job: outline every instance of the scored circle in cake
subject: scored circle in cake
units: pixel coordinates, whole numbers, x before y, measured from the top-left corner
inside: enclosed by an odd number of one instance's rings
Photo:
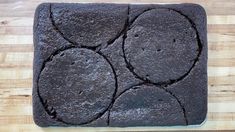
[[[143,13],[135,20],[131,26],[130,30],[127,31],[127,37],[124,44],[124,51],[127,62],[133,67],[133,72],[137,75],[144,80],[149,80],[154,83],[160,83],[169,82],[173,80],[176,80],[185,75],[190,69],[193,65],[197,57],[199,51],[199,47],[197,39],[197,35],[195,30],[189,20],[184,16],[175,11],[167,9],[153,9]]]
[[[39,92],[42,99],[47,100],[47,109],[54,109],[56,112],[56,118],[61,120],[64,122],[72,124],[80,124],[89,122],[96,118],[106,110],[109,106],[112,101],[112,97],[115,91],[115,78],[110,64],[106,61],[104,57],[95,52],[88,49],[78,48],[71,48],[63,51],[54,56],[51,61],[48,61],[45,66],[40,75],[39,82]]]

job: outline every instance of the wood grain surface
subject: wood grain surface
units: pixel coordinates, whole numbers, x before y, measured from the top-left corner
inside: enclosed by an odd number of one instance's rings
[[[95,2],[130,3],[197,3],[202,5],[206,10],[208,17],[208,45],[209,49],[208,72],[208,76],[209,80],[208,85],[208,101],[208,113],[207,118],[203,125],[199,126],[177,127],[148,127],[126,128],[81,128],[77,127],[65,128],[52,127],[48,128],[41,128],[35,125],[32,118],[32,71],[33,49],[33,42],[32,29],[34,12],[37,5],[43,2],[49,2],[45,0],[0,0],[0,132],[11,131],[18,131],[22,132],[27,131],[90,131],[134,131],[179,130],[235,130],[235,0],[212,0],[208,1],[204,0],[151,0],[121,0],[117,1],[105,0],[71,0],[67,1],[63,0],[50,2],[72,2],[76,3],[81,2]]]

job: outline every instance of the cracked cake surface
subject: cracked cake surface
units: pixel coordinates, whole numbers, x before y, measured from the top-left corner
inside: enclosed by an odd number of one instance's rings
[[[103,127],[107,126],[116,127],[141,126],[161,126],[192,125],[201,124],[205,119],[207,111],[207,42],[206,15],[205,11],[201,6],[194,4],[169,4],[165,5],[149,4],[142,5],[124,4],[107,4],[43,3],[36,8],[34,23],[34,45],[33,86],[33,110],[34,120],[36,124],[43,127],[48,126],[88,126]]]

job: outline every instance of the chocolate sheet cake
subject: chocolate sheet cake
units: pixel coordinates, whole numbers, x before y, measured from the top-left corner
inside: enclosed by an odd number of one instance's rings
[[[107,126],[116,127],[143,126],[160,126],[193,125],[202,123],[206,117],[207,109],[207,43],[206,14],[204,10],[201,6],[194,4],[169,4],[165,5],[149,4],[142,5],[124,4],[87,4],[45,3],[38,6],[35,13],[34,30],[33,104],[33,110],[34,120],[36,124],[43,127],[48,126],[90,126],[103,127]]]

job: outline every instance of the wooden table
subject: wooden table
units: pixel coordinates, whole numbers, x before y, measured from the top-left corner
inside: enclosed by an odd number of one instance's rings
[[[208,25],[209,59],[208,65],[209,79],[208,87],[209,89],[209,100],[207,121],[201,126],[177,127],[153,127],[131,128],[57,128],[41,128],[35,125],[32,118],[32,102],[31,98],[32,86],[32,70],[33,50],[32,29],[34,12],[37,5],[46,1],[34,0],[26,0],[22,1],[18,0],[1,0],[0,3],[0,132],[11,131],[79,131],[83,130],[86,131],[103,131],[138,130],[142,131],[153,130],[189,130],[193,129],[200,130],[235,130],[235,1],[231,0],[212,0],[208,1],[204,0],[165,0],[164,3],[178,3],[189,2],[198,3],[205,7],[208,15]],[[163,0],[139,0],[119,0],[119,3],[163,3]],[[81,0],[83,1],[70,0],[69,2],[111,2],[111,0]],[[67,2],[62,0],[59,2]]]

